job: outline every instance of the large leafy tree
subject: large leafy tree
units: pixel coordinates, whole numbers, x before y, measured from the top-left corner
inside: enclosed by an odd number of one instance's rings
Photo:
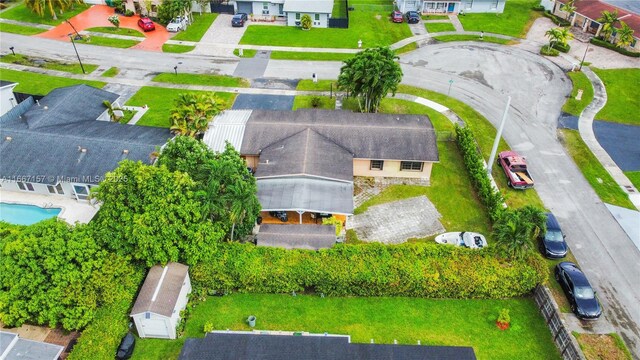
[[[54,20],[57,19],[56,10],[63,12],[75,4],[84,4],[83,0],[25,0],[25,6],[33,12],[39,15],[40,17],[44,16],[45,12],[49,12],[51,16]]]
[[[605,11],[601,12],[601,17],[597,19],[597,23],[598,22],[602,24],[602,28],[600,32],[601,39],[607,40],[609,39],[614,30],[614,24],[619,21],[618,16],[617,10],[613,12]]]
[[[129,254],[135,259],[142,261],[148,266],[171,261],[180,261],[192,265],[212,253],[217,243],[225,234],[222,224],[205,221],[207,214],[193,181],[187,173],[169,171],[165,166],[151,166],[124,160],[117,169],[109,173],[92,195],[102,203],[98,217],[93,220],[93,225],[99,229],[100,239],[108,248],[118,253]]]
[[[190,175],[191,179],[195,181],[198,188],[201,189],[205,188],[212,176],[213,168],[212,162],[216,159],[215,154],[203,142],[191,137],[185,136],[176,136],[164,146],[156,164],[165,166],[171,171],[178,171],[186,173]]]
[[[534,243],[539,235],[546,231],[546,217],[543,211],[538,208],[531,206],[527,206],[514,210],[507,210],[502,213],[494,225],[493,237],[507,256],[514,259],[523,259],[534,247]]]
[[[178,16],[190,16],[190,13],[192,4],[191,0],[172,0],[170,1],[163,1],[161,5],[158,8],[157,17],[159,22],[165,26],[174,18]]]
[[[616,45],[623,48],[629,46],[630,46],[634,39],[633,38],[634,30],[630,27],[623,21],[620,22],[621,25],[620,29],[617,30],[618,38]]]
[[[111,304],[119,300],[122,293],[137,285],[133,277],[134,271],[126,258],[103,250],[94,240],[95,236],[91,227],[86,225],[78,225],[75,229],[62,222],[52,219],[27,227],[20,231],[14,230],[4,234],[0,243],[0,318],[3,323],[12,326],[19,326],[26,322],[46,325],[53,327],[60,325],[67,330],[79,329],[87,325],[92,319],[98,306]]]
[[[347,59],[341,69],[338,81],[339,88],[357,97],[360,111],[374,113],[378,111],[380,102],[390,91],[394,96],[398,85],[401,82],[403,74],[399,65],[396,61],[398,58],[394,52],[388,47],[380,47],[367,49],[357,54],[353,58]]]
[[[209,123],[215,115],[219,114],[225,107],[224,101],[212,94],[204,93],[183,93],[178,96],[171,111],[170,117],[172,122],[171,130],[178,134],[187,136],[196,137],[205,132]]]

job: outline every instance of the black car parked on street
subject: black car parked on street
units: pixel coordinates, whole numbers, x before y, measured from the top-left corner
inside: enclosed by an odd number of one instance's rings
[[[555,277],[563,289],[569,301],[571,309],[578,318],[585,320],[594,320],[599,318],[602,312],[601,306],[592,287],[583,272],[578,268],[576,264],[569,262],[560,262],[555,269]]]
[[[545,257],[553,259],[558,259],[566,256],[568,248],[565,238],[566,237],[563,233],[557,220],[552,213],[547,213],[546,232],[541,238],[541,249]]]

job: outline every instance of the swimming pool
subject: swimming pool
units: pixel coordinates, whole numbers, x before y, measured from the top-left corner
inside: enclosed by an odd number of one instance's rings
[[[61,212],[61,208],[42,208],[37,206],[20,204],[4,203],[0,203],[0,220],[13,224],[24,225],[30,225],[46,219],[56,217]]]

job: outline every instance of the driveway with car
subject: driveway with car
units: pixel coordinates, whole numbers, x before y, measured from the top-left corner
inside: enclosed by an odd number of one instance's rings
[[[151,31],[143,32],[138,23],[140,16],[136,15],[128,17],[119,14],[120,23],[120,27],[138,30],[145,34],[145,39],[131,48],[134,49],[162,52],[162,46],[169,38],[169,34],[163,26],[155,23],[155,30]],[[108,17],[115,14],[114,8],[104,5],[95,5],[70,19],[70,22],[77,31],[82,31],[89,28],[96,27],[112,27],[113,25],[108,21]],[[52,29],[35,36],[63,41],[70,41],[68,34],[74,32],[72,27],[65,22]]]
[[[237,45],[240,41],[246,30],[250,22],[248,20],[243,27],[232,27],[232,21],[233,15],[225,14],[220,14],[218,16],[192,52],[192,54],[209,55],[235,57],[233,54],[234,46],[223,46],[226,45]]]

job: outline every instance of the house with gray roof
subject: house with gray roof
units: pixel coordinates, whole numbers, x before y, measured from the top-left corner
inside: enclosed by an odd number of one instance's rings
[[[223,151],[226,140],[238,150],[250,168],[254,169],[258,187],[258,197],[264,211],[291,211],[299,214],[302,224],[302,213],[322,213],[349,215],[353,213],[353,176],[388,178],[408,178],[428,185],[433,163],[439,161],[435,131],[428,117],[415,115],[368,114],[339,111],[307,109],[295,111],[243,110],[227,110],[211,122],[203,140],[213,151]]]
[[[64,348],[59,345],[20,338],[18,334],[5,331],[0,331],[0,359],[5,360],[58,360],[63,352]]]
[[[151,164],[153,160],[152,154],[172,136],[168,129],[130,125],[98,120],[106,111],[103,101],[116,102],[119,95],[85,85],[77,85],[54,90],[37,102],[30,98],[22,102],[11,111],[0,118],[0,156],[2,163],[0,170],[1,185],[3,190],[28,192],[69,197],[79,200],[87,200],[91,186],[97,186],[107,173],[115,169],[120,161],[127,159]]]
[[[313,1],[303,0],[271,0],[266,2],[261,0],[236,0],[234,6],[236,13],[245,13],[251,15],[251,18],[258,21],[263,20],[271,21],[274,19],[285,19],[288,26],[301,26],[301,17],[306,14],[311,17],[313,27],[327,28],[332,13],[333,5],[333,0],[317,0]]]

